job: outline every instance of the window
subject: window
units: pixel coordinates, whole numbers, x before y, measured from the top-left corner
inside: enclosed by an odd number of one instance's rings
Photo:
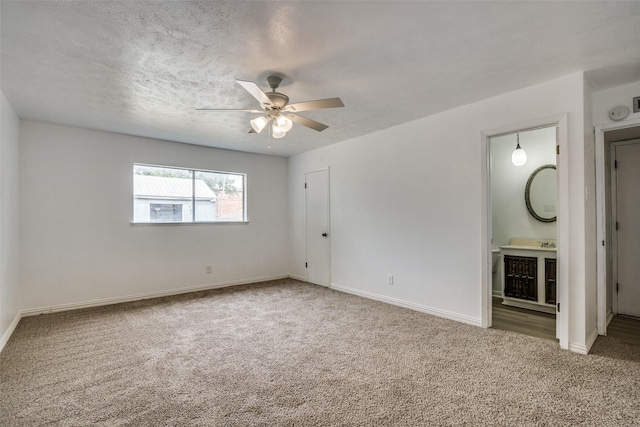
[[[246,222],[245,201],[245,174],[185,169],[134,164],[133,169],[134,186],[133,197],[133,223],[174,223],[197,222]]]

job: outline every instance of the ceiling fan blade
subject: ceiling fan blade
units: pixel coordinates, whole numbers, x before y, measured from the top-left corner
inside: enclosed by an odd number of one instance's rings
[[[259,113],[264,113],[264,110],[259,110],[239,109],[226,109],[206,108],[205,108],[194,109],[197,111],[206,111],[227,112],[240,112]]]
[[[283,108],[283,111],[292,112],[296,112],[312,110],[329,108],[333,108],[344,107],[344,105],[340,98],[329,98],[327,99],[316,100],[290,104]]]
[[[248,81],[237,80],[238,84],[239,84],[246,90],[256,99],[260,102],[260,104],[266,107],[272,107],[273,105],[271,101],[264,92],[260,89],[256,83]]]
[[[292,120],[293,122],[310,128],[319,132],[325,130],[328,126],[313,120],[294,114],[286,114],[285,116]]]

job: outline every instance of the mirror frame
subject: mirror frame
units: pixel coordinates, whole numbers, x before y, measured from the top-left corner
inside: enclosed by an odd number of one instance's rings
[[[530,188],[533,181],[537,174],[546,169],[556,169],[556,165],[550,164],[546,164],[535,169],[531,174],[527,181],[525,188],[525,201],[527,209],[529,212],[536,220],[547,223],[554,222],[557,220],[557,215],[551,218],[544,218],[538,215],[533,208],[531,204],[530,197]]]

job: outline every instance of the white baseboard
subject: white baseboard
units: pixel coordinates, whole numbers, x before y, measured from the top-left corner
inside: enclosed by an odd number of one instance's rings
[[[406,308],[443,318],[480,327],[482,326],[481,319],[476,318],[422,305],[382,295],[356,289],[332,283],[330,287],[332,289],[351,294]]]
[[[607,314],[606,324],[608,328],[608,326],[612,320],[614,316],[613,312],[609,311]]]
[[[590,334],[587,338],[586,348],[587,352],[588,353],[598,337],[598,331],[596,327]]]
[[[595,342],[598,336],[598,332],[596,327],[587,337],[585,344],[569,343],[569,350],[580,354],[587,355]]]
[[[584,355],[588,354],[588,351],[586,346],[582,344],[573,343],[569,343],[569,351]]]
[[[495,297],[502,298],[503,296],[503,295],[501,290],[492,290],[492,296]]]
[[[306,282],[306,277],[293,274],[289,274],[289,276],[287,277],[301,281]]]
[[[0,352],[3,352],[2,351],[9,340],[14,331],[18,324],[22,316],[21,317],[21,312],[18,312],[11,323],[8,328],[5,332],[0,339]]]
[[[162,291],[138,294],[120,297],[107,298],[103,299],[41,307],[22,310],[21,317],[65,311],[101,306],[129,302],[188,293],[193,292],[253,283],[288,278],[288,274],[280,275],[259,277],[230,281],[194,286]]]

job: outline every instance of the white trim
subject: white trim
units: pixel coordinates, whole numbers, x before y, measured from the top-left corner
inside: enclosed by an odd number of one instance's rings
[[[609,244],[610,242],[610,249],[609,254],[611,262],[611,269],[610,273],[611,281],[611,285],[618,282],[618,270],[617,266],[618,262],[618,242],[617,233],[614,226],[615,222],[614,218],[617,218],[617,175],[615,166],[616,158],[617,158],[616,151],[617,144],[611,143],[609,147],[610,163],[609,161],[610,188],[611,192],[610,201],[611,204],[610,211],[611,230]],[[618,293],[612,289],[611,296],[611,308],[614,315],[618,313]]]
[[[570,180],[569,171],[569,149],[568,120],[567,115],[563,114],[558,121],[557,142],[560,152],[556,160],[558,175],[558,193],[557,258],[557,279],[559,283],[556,302],[560,308],[556,314],[556,336],[562,349],[569,349],[569,331],[570,327],[569,323],[571,306],[570,301],[570,287],[571,283],[570,270],[570,258],[571,254],[570,239],[570,199],[569,184]]]
[[[584,355],[587,355],[588,353],[587,347],[584,345],[571,342],[569,343],[569,347],[568,349],[572,352]]]
[[[170,290],[145,293],[126,296],[87,301],[34,308],[30,309],[22,310],[21,315],[23,317],[87,308],[156,298],[214,289],[260,282],[288,278],[288,274],[281,275],[258,277],[241,280],[223,282],[194,286],[181,288]]]
[[[482,256],[481,281],[481,326],[484,328],[490,328],[492,323],[493,289],[493,267],[492,263],[493,255],[492,229],[491,178],[491,170],[490,139],[493,135],[492,133],[481,132],[481,156],[482,160],[481,175],[481,204],[482,243],[481,258]]]
[[[0,353],[1,353],[14,331],[22,317],[22,313],[20,312],[16,315],[6,331],[5,332],[0,339]]]
[[[596,328],[591,331],[592,332],[588,335],[586,343],[587,352],[589,352],[591,348],[595,342],[598,337],[598,332],[597,328]]]
[[[148,226],[181,226],[204,225],[243,225],[251,223],[247,220],[248,221],[208,221],[186,222],[130,222],[130,225],[135,227]]]
[[[595,168],[596,180],[596,250],[597,262],[596,266],[597,274],[596,282],[597,290],[597,326],[599,335],[606,335],[606,328],[608,324],[607,317],[607,291],[606,287],[607,273],[606,265],[607,253],[607,248],[604,243],[607,241],[606,236],[606,200],[605,175],[606,171],[605,160],[605,156],[604,131],[595,129],[595,146],[596,166]]]
[[[501,290],[492,290],[492,297],[494,297],[503,298],[503,294]]]
[[[468,316],[448,311],[413,303],[406,301],[353,288],[332,283],[330,288],[339,291],[374,300],[409,309],[439,317],[468,324],[475,326],[482,327],[482,323],[481,319]]]
[[[303,276],[298,275],[294,274],[289,274],[288,277],[293,279],[301,281],[306,282],[306,278]]]
[[[611,247],[611,242],[607,242],[606,237],[607,224],[606,211],[606,174],[604,133],[608,131],[640,126],[640,118],[602,125],[595,126],[594,130],[595,134],[596,176],[596,218],[597,248],[597,319],[598,334],[602,335],[606,335],[606,328],[614,313],[607,313],[607,257],[610,256],[607,252],[607,247]],[[605,246],[601,245],[604,240]]]
[[[491,302],[492,297],[491,274],[491,242],[492,234],[490,194],[490,163],[489,141],[491,137],[524,130],[557,125],[557,142],[561,154],[557,158],[556,164],[558,176],[558,206],[557,235],[558,247],[557,251],[558,285],[557,301],[562,309],[556,313],[556,336],[562,349],[570,349],[569,338],[569,287],[570,283],[569,268],[570,251],[569,226],[569,196],[568,121],[567,114],[564,113],[508,125],[485,131],[481,133],[481,142],[482,164],[481,168],[482,220],[482,238],[481,242],[482,258],[482,292],[481,323],[483,327],[491,327]]]
[[[617,198],[618,190],[618,181],[616,164],[617,160],[617,148],[623,146],[640,144],[640,138],[634,138],[633,140],[615,141],[610,142],[610,163],[609,167],[610,177],[610,185],[611,195],[610,199],[611,205],[611,215],[610,222],[612,231],[610,241],[611,275],[611,285],[619,283],[618,256],[618,234],[615,230],[614,224],[616,223],[618,216],[618,202]],[[613,315],[619,314],[619,294],[611,288],[611,309]]]
[[[595,342],[598,336],[598,328],[592,330],[588,336],[585,345],[582,344],[572,343],[569,344],[569,350],[576,353],[587,355]]]

